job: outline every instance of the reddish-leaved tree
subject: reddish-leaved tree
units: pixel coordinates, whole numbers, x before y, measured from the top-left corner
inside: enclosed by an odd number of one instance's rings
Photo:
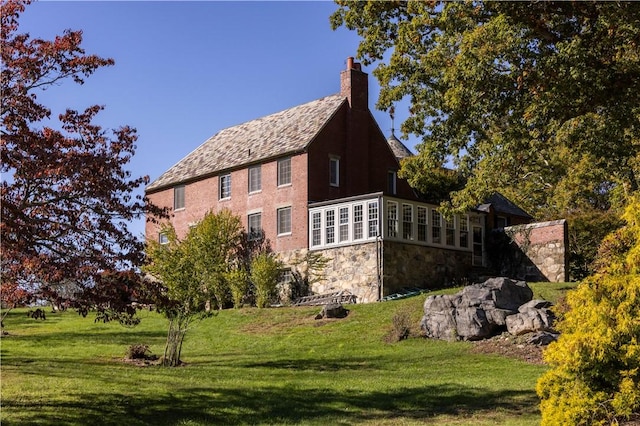
[[[135,152],[136,130],[128,126],[107,130],[93,123],[102,106],[91,106],[82,112],[67,110],[59,115],[59,129],[44,126],[43,121],[51,117],[52,111],[37,101],[38,91],[67,79],[80,84],[97,69],[115,64],[113,60],[85,54],[81,46],[83,32],[67,30],[52,41],[39,39],[18,33],[19,18],[29,1],[2,0],[1,7],[1,131],[1,222],[2,256],[1,263],[3,299],[11,299],[9,292],[28,290],[37,297],[72,297],[76,306],[95,305],[95,301],[85,300],[80,296],[95,294],[91,291],[106,273],[112,278],[117,271],[133,270],[142,263],[144,244],[130,232],[127,224],[148,212],[160,217],[166,216],[166,212],[146,202],[135,190],[148,182],[148,176],[132,177],[126,166]],[[101,300],[105,305],[110,305],[109,300]]]

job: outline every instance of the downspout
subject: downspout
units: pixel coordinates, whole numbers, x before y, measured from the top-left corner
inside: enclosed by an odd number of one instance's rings
[[[383,268],[384,254],[383,236],[382,235],[384,211],[383,210],[383,197],[379,195],[378,199],[379,207],[379,213],[378,230],[376,238],[376,256],[377,268],[378,290],[379,294],[378,297],[378,301],[381,301],[384,296]]]
[[[383,277],[382,270],[383,248],[382,239],[379,234],[376,238],[376,256],[377,270],[378,292],[378,301],[381,301],[383,297]]]

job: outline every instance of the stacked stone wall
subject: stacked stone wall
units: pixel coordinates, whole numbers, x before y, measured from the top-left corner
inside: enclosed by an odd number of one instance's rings
[[[520,252],[521,261],[515,265],[514,277],[531,281],[540,281],[561,282],[568,281],[568,226],[566,220],[545,222],[509,227],[505,228],[505,232],[512,238],[514,249]]]
[[[384,295],[393,294],[405,288],[440,288],[462,282],[463,279],[467,278],[472,267],[472,254],[469,252],[385,241],[383,249],[384,257]]]
[[[321,250],[314,250],[314,253],[320,254],[328,260],[324,272],[322,280],[312,283],[310,290],[314,294],[326,294],[346,290],[357,297],[357,303],[368,303],[377,301],[379,297],[377,244],[374,242],[362,244],[352,245]],[[294,263],[295,259],[303,258],[308,250],[302,249],[279,253],[280,258],[285,264],[290,265]]]

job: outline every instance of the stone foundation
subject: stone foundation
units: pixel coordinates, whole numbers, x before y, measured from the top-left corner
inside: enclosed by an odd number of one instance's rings
[[[463,251],[385,241],[383,247],[384,269],[384,279],[383,283],[384,295],[393,294],[405,288],[439,288],[451,285],[462,280],[467,277],[472,265],[472,253]]]
[[[323,294],[346,290],[356,295],[358,304],[374,302],[387,295],[398,292],[405,288],[437,288],[449,285],[467,276],[472,260],[471,252],[466,252],[386,241],[382,243],[368,243],[314,251],[321,254],[329,260],[325,270],[324,280],[313,284],[312,288],[313,294]]]
[[[376,255],[376,242],[367,243],[314,251],[328,260],[324,272],[324,276],[322,280],[312,283],[310,291],[314,294],[325,294],[344,290],[348,291],[357,297],[357,303],[368,303],[379,300],[378,271],[378,259]],[[280,259],[287,265],[291,265],[305,256],[308,250],[304,249],[279,253]],[[292,267],[293,271],[302,275],[304,266],[302,265],[297,268]]]

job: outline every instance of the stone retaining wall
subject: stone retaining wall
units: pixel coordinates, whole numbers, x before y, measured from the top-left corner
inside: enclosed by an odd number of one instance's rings
[[[472,262],[472,254],[469,252],[385,241],[383,249],[384,257],[384,295],[396,293],[403,288],[439,288],[451,285],[456,282],[460,282],[463,278],[468,277]]]
[[[360,244],[313,251],[325,257],[328,261],[324,273],[324,279],[312,284],[310,291],[314,294],[325,294],[345,290],[349,291],[357,297],[357,303],[368,303],[377,301],[379,297],[378,274],[378,258],[376,254],[376,242]],[[304,257],[307,250],[299,250],[279,254],[285,264],[291,264],[293,259]]]
[[[515,263],[515,269],[512,273],[514,277],[531,281],[565,282],[569,279],[568,256],[568,226],[566,220],[556,220],[558,221],[543,222],[524,225],[519,225],[505,228],[505,233],[511,237],[515,249],[520,252],[520,262]]]

